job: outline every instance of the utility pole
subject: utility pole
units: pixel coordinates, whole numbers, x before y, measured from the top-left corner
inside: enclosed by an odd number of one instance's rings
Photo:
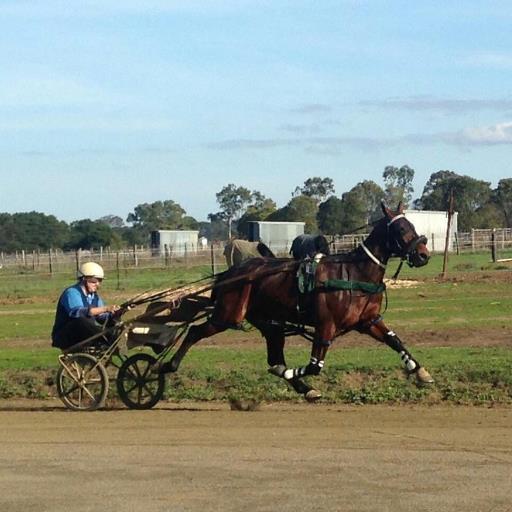
[[[446,233],[444,255],[443,262],[442,277],[444,280],[447,276],[447,271],[448,251],[450,239],[450,232],[452,219],[454,211],[454,203],[453,190],[451,190],[450,195],[448,210],[447,230]]]

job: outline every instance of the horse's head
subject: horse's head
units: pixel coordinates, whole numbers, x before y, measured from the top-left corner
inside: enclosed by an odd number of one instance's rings
[[[393,212],[382,203],[382,209],[387,221],[387,238],[388,248],[391,254],[405,259],[410,266],[420,267],[428,263],[430,256],[427,246],[427,236],[417,234],[412,223],[406,219],[403,213],[403,204],[399,203],[397,210]]]

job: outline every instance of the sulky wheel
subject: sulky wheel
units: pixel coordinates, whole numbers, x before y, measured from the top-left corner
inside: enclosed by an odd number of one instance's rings
[[[165,378],[163,374],[151,372],[152,368],[158,361],[151,355],[145,353],[141,353],[131,356],[125,360],[119,370],[117,377],[117,388],[119,396],[123,402],[128,408],[141,410],[152,408],[162,397],[165,385]]]
[[[58,395],[66,406],[71,409],[89,411],[94,410],[100,407],[105,399],[108,392],[109,381],[105,368],[94,356],[84,353],[78,353],[65,356],[60,358],[60,366],[57,373],[57,387]]]

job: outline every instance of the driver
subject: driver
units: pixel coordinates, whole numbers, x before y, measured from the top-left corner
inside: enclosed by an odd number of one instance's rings
[[[78,282],[63,291],[58,301],[52,333],[52,346],[59,348],[64,350],[96,334],[100,333],[103,329],[102,323],[112,318],[121,308],[117,305],[106,306],[97,292],[104,277],[104,269],[94,261],[81,264],[77,273]]]

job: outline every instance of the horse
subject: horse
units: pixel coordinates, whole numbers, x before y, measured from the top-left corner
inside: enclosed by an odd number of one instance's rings
[[[329,244],[324,235],[311,235],[303,234],[296,237],[293,241],[289,252],[293,257],[294,259],[299,260],[307,258],[313,258],[316,254],[329,255],[330,253]]]
[[[289,259],[252,259],[240,267],[233,267],[217,277],[214,290],[215,296],[212,316],[203,323],[191,326],[185,338],[171,359],[156,370],[164,373],[177,371],[183,358],[189,349],[200,340],[241,324],[244,319],[258,329],[266,340],[268,371],[288,382],[296,392],[303,395],[308,402],[321,398],[321,393],[303,381],[302,377],[320,375],[329,348],[335,338],[351,331],[363,333],[386,345],[399,354],[407,374],[415,376],[417,385],[427,385],[433,383],[431,375],[413,356],[396,333],[385,325],[380,312],[385,287],[383,280],[387,263],[391,256],[398,256],[412,267],[421,267],[430,260],[426,237],[417,234],[413,225],[405,218],[401,203],[395,211],[382,204],[383,218],[374,223],[371,232],[358,248],[349,253],[326,256],[316,263],[312,290],[301,295],[297,285],[297,275],[301,262]],[[285,336],[290,325],[313,327],[311,356],[308,365],[288,369],[284,355]]]
[[[234,239],[227,243],[224,249],[224,254],[226,261],[228,267],[237,266],[250,259],[256,257],[267,257],[276,258],[273,253],[263,242]]]

